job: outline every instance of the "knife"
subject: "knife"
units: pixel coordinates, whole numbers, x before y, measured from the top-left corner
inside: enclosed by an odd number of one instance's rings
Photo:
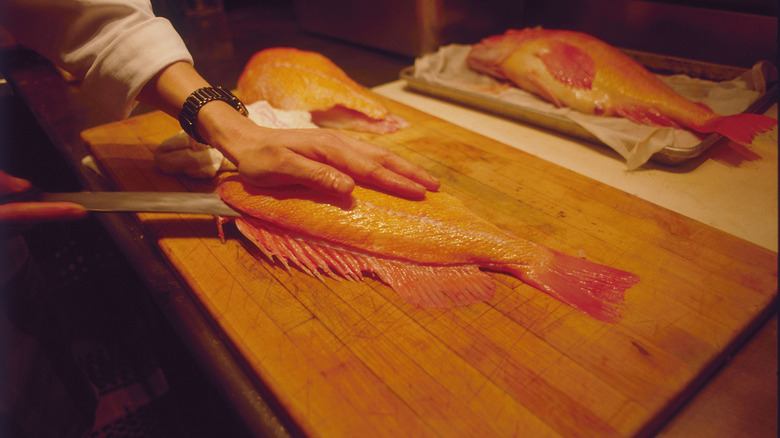
[[[17,202],[72,202],[78,204],[91,211],[108,212],[150,212],[204,214],[235,217],[242,216],[240,212],[230,207],[214,193],[174,192],[139,192],[117,191],[89,192],[91,191],[63,193],[47,193],[33,189],[18,194],[2,196],[2,203]]]

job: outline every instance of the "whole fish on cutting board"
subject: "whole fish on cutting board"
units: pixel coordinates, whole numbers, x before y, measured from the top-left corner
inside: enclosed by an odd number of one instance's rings
[[[529,28],[520,30],[511,29],[502,35],[491,36],[472,46],[466,62],[472,69],[502,80],[509,80],[520,88],[538,95],[559,107],[565,106],[587,114],[623,117],[640,124],[660,126],[681,127],[702,133],[716,132],[738,143],[749,144],[755,135],[769,130],[778,124],[776,119],[756,114],[718,115],[703,104],[693,102],[681,96],[640,64],[619,50],[596,38],[581,32]]]
[[[252,56],[245,66],[238,80],[237,87],[242,99],[247,103],[265,100],[275,108],[286,110],[302,110],[310,112],[314,123],[323,127],[340,128],[377,133],[391,133],[409,125],[400,117],[390,113],[371,93],[367,88],[357,83],[327,57],[316,52],[308,51],[285,47],[276,47],[259,51]]]
[[[372,273],[410,303],[422,306],[448,308],[492,299],[495,287],[494,280],[480,268],[508,273],[552,296],[600,320],[613,321],[618,318],[625,291],[639,280],[636,275],[569,255],[528,241],[501,229],[471,213],[459,200],[442,192],[427,192],[425,200],[408,200],[357,185],[350,197],[336,197],[302,187],[272,188],[247,187],[237,176],[229,176],[220,182],[217,191],[222,199],[246,215],[235,220],[237,228],[270,259],[277,258],[287,266],[288,261],[313,275],[334,274],[360,280],[365,272]]]

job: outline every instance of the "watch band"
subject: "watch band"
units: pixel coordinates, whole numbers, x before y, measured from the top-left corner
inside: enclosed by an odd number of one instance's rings
[[[187,134],[200,143],[207,144],[205,140],[198,134],[195,127],[197,120],[198,113],[203,106],[207,103],[216,100],[220,100],[229,104],[244,116],[248,115],[245,105],[231,92],[220,87],[203,87],[193,92],[186,100],[179,115],[179,121],[182,128]]]

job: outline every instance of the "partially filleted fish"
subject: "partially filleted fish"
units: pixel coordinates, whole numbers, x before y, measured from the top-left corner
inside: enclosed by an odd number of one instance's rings
[[[302,187],[266,189],[248,187],[236,177],[228,177],[219,184],[218,193],[224,201],[247,215],[236,220],[237,228],[269,257],[289,262],[314,275],[335,274],[360,280],[365,272],[372,273],[410,303],[422,306],[449,308],[491,299],[495,288],[494,279],[480,268],[508,273],[599,320],[612,321],[618,317],[625,290],[637,282],[639,278],[633,274],[565,254],[522,239],[474,215],[456,198],[441,192],[428,192],[422,201],[404,199],[359,186],[355,187],[351,197],[336,197]]]
[[[382,103],[365,87],[357,83],[327,57],[316,52],[284,47],[264,49],[254,54],[247,63],[238,80],[237,86],[242,99],[247,103],[264,100],[276,108],[284,110],[302,110],[310,112],[314,123],[324,127],[339,128],[378,133],[387,133],[394,132],[408,125],[403,119],[390,113]]]
[[[639,124],[687,128],[702,133],[716,132],[738,143],[749,144],[756,134],[767,131],[777,125],[777,119],[757,114],[718,115],[703,104],[692,102],[677,93],[640,64],[619,50],[596,38],[580,32],[531,28],[520,30],[509,30],[504,34],[486,38],[472,47],[467,62],[472,69],[503,80],[509,80],[520,88],[538,95],[559,107],[566,106],[586,114],[623,117]]]

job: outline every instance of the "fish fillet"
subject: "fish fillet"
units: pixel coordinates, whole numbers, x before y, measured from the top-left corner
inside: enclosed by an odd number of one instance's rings
[[[408,125],[403,119],[390,113],[371,93],[368,89],[357,83],[327,57],[315,52],[283,47],[264,49],[254,54],[247,63],[238,80],[238,90],[243,100],[248,103],[264,100],[276,108],[286,110],[303,110],[311,113],[313,122],[322,127],[340,128],[379,133],[387,133],[394,132]]]
[[[518,237],[473,214],[457,199],[442,192],[428,192],[422,201],[403,199],[357,185],[350,197],[337,197],[301,187],[267,189],[248,187],[238,177],[232,176],[221,181],[217,191],[223,200],[247,215],[236,220],[237,228],[269,257],[281,259],[285,266],[289,262],[314,275],[335,274],[360,280],[365,272],[372,273],[408,301],[416,305],[446,308],[470,304],[491,299],[495,288],[494,280],[480,268],[508,273],[568,304],[600,320],[613,322],[618,316],[625,291],[639,280],[636,275],[561,253]]]
[[[474,45],[467,59],[468,65],[475,70],[503,80],[509,80],[520,88],[538,95],[559,107],[565,106],[587,114],[624,117],[639,124],[687,128],[702,133],[716,132],[738,143],[749,144],[755,135],[769,130],[778,124],[776,119],[756,114],[718,115],[704,105],[690,101],[677,93],[640,64],[617,49],[598,39],[580,32],[530,28],[521,30],[509,30],[505,34],[489,37]]]

